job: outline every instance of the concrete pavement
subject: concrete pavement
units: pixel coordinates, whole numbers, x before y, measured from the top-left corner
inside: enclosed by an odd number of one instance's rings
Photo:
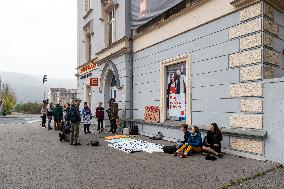
[[[250,177],[271,169],[277,165],[269,162],[264,162],[228,155],[216,161],[206,161],[202,155],[197,155],[185,159],[181,159],[164,153],[155,153],[151,154],[143,152],[128,154],[109,147],[103,139],[103,135],[91,134],[80,134],[80,140],[81,146],[72,146],[65,142],[60,142],[58,136],[58,131],[43,129],[38,122],[30,124],[24,124],[0,126],[0,157],[1,161],[0,176],[0,188],[88,188],[167,188],[219,188],[226,187],[233,180],[245,177]],[[99,147],[93,147],[86,145],[90,140],[97,138],[101,144]],[[171,144],[161,140],[159,143],[166,144]],[[83,133],[81,127],[79,132]],[[278,176],[283,179],[283,175]],[[246,184],[250,186],[250,181]]]

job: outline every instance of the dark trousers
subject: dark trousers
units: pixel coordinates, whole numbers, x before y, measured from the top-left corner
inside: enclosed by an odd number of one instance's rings
[[[116,133],[116,120],[114,119],[112,120],[110,120],[111,126],[111,130],[110,131],[114,133]]]
[[[100,118],[96,121],[98,121],[98,125],[97,130],[99,131],[103,129],[103,118]]]
[[[90,124],[84,124],[84,130],[85,134],[87,132],[91,132],[89,130]]]
[[[42,126],[44,127],[46,123],[46,115],[42,115]]]

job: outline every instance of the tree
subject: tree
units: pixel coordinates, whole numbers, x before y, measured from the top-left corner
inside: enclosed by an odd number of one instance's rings
[[[3,115],[11,114],[16,104],[16,96],[14,92],[9,86],[8,84],[3,84],[3,88],[1,92],[1,95],[3,103],[3,107],[2,111]]]

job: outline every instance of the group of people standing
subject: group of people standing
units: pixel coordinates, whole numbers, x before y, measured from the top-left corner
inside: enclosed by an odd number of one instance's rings
[[[44,102],[41,109],[42,127],[46,129],[46,121],[48,130],[53,129],[51,125],[52,119],[54,120],[54,129],[57,130],[61,130],[66,125],[70,125],[70,145],[81,145],[78,143],[79,127],[82,121],[84,125],[84,134],[91,133],[90,128],[92,117],[92,113],[90,108],[86,102],[84,102],[84,108],[80,111],[79,107],[81,102],[78,98],[74,103],[65,105],[63,108],[59,103],[54,106],[51,102],[47,104]],[[107,111],[111,125],[110,133],[116,133],[117,126],[116,121],[118,118],[118,107],[116,103],[115,104],[115,99],[111,98],[109,102],[109,108]],[[97,118],[97,130],[99,133],[104,131],[104,117],[105,111],[103,107],[101,101],[96,109],[95,117]]]

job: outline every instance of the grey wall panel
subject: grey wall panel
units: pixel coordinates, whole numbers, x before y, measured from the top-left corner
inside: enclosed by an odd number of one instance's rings
[[[239,112],[240,110],[240,99],[217,99],[213,100],[192,100],[192,111],[211,112],[220,112],[224,113],[231,112]]]
[[[215,57],[218,57],[224,55],[235,53],[239,51],[239,39],[234,39],[236,40],[229,41],[213,46],[212,47],[203,49],[204,50],[196,51],[191,53],[192,57],[192,62],[195,62],[208,59]]]
[[[268,83],[264,84],[264,130],[268,131],[267,138],[265,141],[265,155],[268,160],[276,161],[277,162],[284,163],[284,152],[283,148],[284,140],[283,134],[284,135],[284,94],[284,81],[282,78],[282,82]]]
[[[284,14],[279,12],[280,11],[275,10],[273,13],[274,17],[274,21],[278,24],[284,27]]]
[[[207,60],[196,62],[191,64],[191,74],[193,75],[210,72],[218,70],[224,70],[228,69],[228,55],[225,55],[225,56],[214,58]]]
[[[206,86],[213,85],[236,83],[239,83],[239,69],[232,69],[228,70],[220,71],[217,72],[213,72],[205,74],[195,75],[191,77],[192,83],[192,87]]]
[[[279,28],[279,38],[282,40],[284,40],[284,26],[282,27],[281,25]]]
[[[192,124],[195,125],[208,125],[214,122],[218,124],[220,128],[221,127],[229,127],[229,113],[215,113],[209,112],[211,113],[205,112],[192,112]]]
[[[192,88],[192,99],[209,99],[213,100],[223,98],[229,98],[229,88],[230,90],[229,84],[227,85],[220,85],[216,86],[200,87]]]
[[[176,46],[186,41],[191,41],[193,40],[216,32],[228,28],[237,24],[239,24],[240,20],[239,19],[239,13],[237,12],[232,14],[214,21],[207,24],[199,27],[195,29],[191,30],[169,40],[163,42],[157,45],[162,49],[167,48],[171,46]],[[134,61],[143,57],[147,54],[147,51],[154,52],[155,52],[155,46],[153,46],[146,49],[139,52],[140,53],[135,53],[134,57]],[[207,42],[210,43],[210,40]],[[224,36],[228,36],[228,33],[227,35]]]

